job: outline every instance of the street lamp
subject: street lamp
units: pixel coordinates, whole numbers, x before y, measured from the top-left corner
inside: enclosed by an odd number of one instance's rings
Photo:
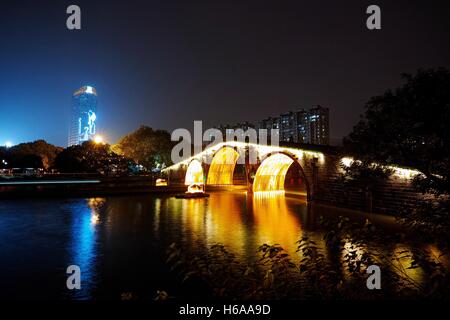
[[[97,144],[102,144],[103,142],[104,141],[102,136],[98,135],[96,135],[94,139],[94,142]]]

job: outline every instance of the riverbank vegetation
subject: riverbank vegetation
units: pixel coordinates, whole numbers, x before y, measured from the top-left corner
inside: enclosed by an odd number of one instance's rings
[[[112,172],[116,173],[157,172],[171,163],[170,156],[172,145],[169,132],[162,130],[156,130],[142,125],[139,129],[121,138],[117,144],[113,145],[91,141],[87,141],[82,144],[64,148],[53,145],[43,140],[20,144],[9,147],[0,147],[0,170],[25,169],[34,169],[40,172],[77,173],[86,173],[107,174]]]
[[[450,131],[448,127],[450,119],[450,71],[446,69],[419,70],[415,75],[402,75],[405,82],[402,86],[394,90],[388,90],[382,95],[371,98],[366,106],[366,112],[350,134],[344,140],[344,151],[360,161],[346,169],[344,178],[360,185],[370,192],[373,185],[390,176],[373,167],[373,162],[383,166],[399,165],[416,169],[421,173],[413,177],[413,187],[424,196],[403,205],[405,206],[397,217],[406,225],[425,238],[429,235],[438,236],[439,241],[447,241],[450,230]]]
[[[239,259],[224,246],[219,243],[205,249],[203,254],[192,256],[187,248],[172,243],[168,250],[168,263],[172,271],[183,285],[190,298],[208,299],[257,300],[276,300],[280,299],[297,300],[337,300],[448,299],[450,292],[450,280],[448,247],[424,242],[406,234],[388,235],[377,229],[368,221],[363,225],[351,222],[346,218],[340,217],[335,220],[321,221],[325,232],[323,239],[314,240],[305,235],[297,243],[297,257],[291,256],[279,245],[264,244],[259,247],[258,258],[254,261],[249,263]],[[366,270],[372,265],[379,266],[381,271],[381,290],[369,290],[366,283],[369,275]],[[389,243],[405,243],[400,246],[390,246]],[[384,248],[379,248],[379,243],[386,243]]]

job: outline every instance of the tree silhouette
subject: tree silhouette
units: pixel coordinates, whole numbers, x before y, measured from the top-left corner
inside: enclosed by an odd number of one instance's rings
[[[88,140],[81,145],[72,146],[65,149],[56,157],[55,166],[61,173],[98,173],[102,174],[119,173],[126,173],[130,171],[130,167],[134,165],[133,161],[115,153],[111,149],[109,145],[105,144],[97,144]]]
[[[367,103],[365,114],[348,137],[344,138],[344,146],[349,153],[367,163],[374,162],[391,165],[399,165],[416,168],[424,175],[415,179],[416,186],[425,192],[431,192],[437,194],[449,194],[450,186],[450,71],[442,69],[419,70],[415,75],[402,75],[407,82],[395,91],[390,90],[380,96],[374,97]]]

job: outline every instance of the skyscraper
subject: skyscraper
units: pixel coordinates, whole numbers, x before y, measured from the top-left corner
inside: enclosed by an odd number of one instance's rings
[[[97,93],[94,87],[88,86],[84,86],[73,93],[71,110],[68,146],[78,145],[86,141],[94,139],[96,133],[97,103]]]

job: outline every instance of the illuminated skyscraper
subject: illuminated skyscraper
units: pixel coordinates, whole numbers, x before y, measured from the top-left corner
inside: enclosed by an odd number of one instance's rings
[[[97,93],[94,87],[88,86],[84,86],[74,92],[72,99],[72,103],[70,120],[69,137],[68,146],[78,145],[89,140],[93,140],[96,133],[97,103]]]

